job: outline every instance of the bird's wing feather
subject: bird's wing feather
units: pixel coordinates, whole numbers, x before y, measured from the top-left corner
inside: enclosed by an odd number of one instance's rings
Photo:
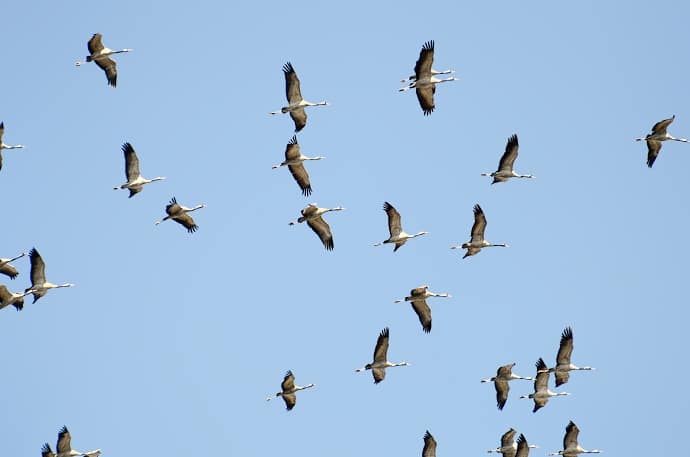
[[[647,164],[650,169],[656,160],[662,146],[662,144],[660,141],[652,140],[646,140],[648,151]]]
[[[423,328],[424,332],[428,333],[431,331],[432,323],[432,319],[431,312],[430,308],[425,300],[413,300],[412,303],[412,307],[418,316],[420,322]]]
[[[297,159],[301,156],[300,147],[297,141],[296,135],[293,136],[288,144],[287,144],[285,152],[285,159],[289,161],[289,160],[293,160]]]
[[[56,448],[58,454],[62,454],[69,455],[71,450],[71,435],[65,425],[59,432],[58,437]]]
[[[578,445],[578,441],[579,429],[574,422],[570,421],[566,428],[566,432],[564,436],[563,443],[563,449],[565,450],[571,448],[576,448]]]
[[[311,194],[312,190],[310,182],[309,176],[302,162],[294,165],[288,165],[288,168],[301,190],[303,195],[308,196]]]
[[[527,441],[524,435],[522,434],[518,437],[517,442],[517,449],[516,456],[514,457],[528,457],[529,451],[529,446]]]
[[[652,132],[653,136],[658,134],[663,135],[667,133],[667,127],[674,121],[675,117],[675,115],[671,116],[673,117],[657,122],[652,128]]]
[[[193,219],[188,213],[183,213],[178,215],[173,216],[173,220],[177,222],[185,227],[189,233],[195,232],[198,228]]]
[[[300,82],[296,73],[293,67],[289,61],[283,67],[286,85],[286,97],[289,104],[295,104],[301,101],[302,99],[300,88]]]
[[[385,377],[386,373],[385,368],[373,368],[372,370],[372,374],[374,379],[374,383],[378,384],[379,383],[385,379]]]
[[[289,411],[293,409],[296,403],[296,396],[295,392],[290,394],[286,394],[282,395],[282,397],[286,405],[286,409]]]
[[[295,379],[294,374],[290,371],[288,371],[285,375],[281,385],[283,392],[288,392],[294,389],[294,381]]]
[[[92,55],[95,53],[100,52],[104,47],[102,43],[102,35],[99,33],[95,33],[89,41],[87,45],[89,53]]]
[[[562,332],[559,349],[557,355],[557,365],[569,365],[571,361],[571,356],[573,349],[573,335],[571,327],[568,327]]]
[[[140,174],[139,161],[136,153],[132,145],[128,142],[123,144],[122,149],[124,155],[125,161],[125,172],[128,182],[134,181]]]
[[[435,84],[430,86],[426,86],[416,87],[416,94],[420,105],[425,115],[430,115],[434,111],[435,107],[434,97],[435,91]]]
[[[424,436],[424,445],[422,455],[422,457],[436,457],[436,451],[437,443],[433,436],[427,430]]]
[[[312,230],[318,235],[322,242],[326,250],[333,250],[334,246],[332,233],[328,224],[321,216],[317,218],[308,220],[307,223]]]
[[[477,204],[473,207],[474,215],[474,222],[471,231],[471,242],[480,242],[484,240],[484,235],[485,229],[487,222],[483,211],[481,207]]]
[[[497,406],[499,410],[502,410],[506,403],[508,398],[509,390],[509,382],[502,380],[497,380],[494,382],[496,393]]]
[[[107,78],[108,84],[113,87],[116,87],[117,77],[116,62],[112,59],[108,57],[100,57],[93,60],[100,68],[104,70]]]
[[[500,160],[499,165],[499,171],[507,171],[509,172],[513,170],[514,163],[518,155],[519,144],[517,135],[513,134],[508,140],[506,146],[505,151]]]
[[[388,219],[389,233],[391,238],[397,237],[402,231],[400,214],[398,212],[390,203],[384,202],[383,208],[387,215]]]
[[[388,327],[383,329],[378,337],[375,349],[373,358],[374,362],[383,362],[387,361],[387,352],[389,344],[389,331]]]
[[[431,71],[433,63],[434,55],[434,41],[430,40],[425,43],[421,49],[419,58],[416,63],[415,68],[415,76],[418,81],[423,78],[431,76]]]
[[[1,266],[0,267],[0,273],[1,273],[6,275],[12,279],[16,278],[18,274],[19,274],[17,268],[12,265],[8,263]]]
[[[295,125],[295,132],[299,132],[306,126],[307,120],[307,116],[306,111],[301,106],[300,108],[290,111],[290,115]]]
[[[537,373],[536,378],[534,382],[534,388],[535,392],[544,391],[548,390],[548,385],[549,373],[546,364],[541,357],[536,364],[537,369]]]
[[[34,248],[30,252],[29,254],[31,266],[31,274],[30,272],[32,286],[35,285],[42,285],[45,281],[45,264],[40,255]]]
[[[501,447],[506,448],[507,448],[513,444],[514,440],[514,438],[517,432],[515,429],[511,428],[501,436]]]

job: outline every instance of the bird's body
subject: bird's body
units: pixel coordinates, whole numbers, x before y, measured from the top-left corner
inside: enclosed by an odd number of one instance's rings
[[[0,285],[0,309],[4,308],[11,305],[15,307],[17,311],[23,310],[24,301],[23,297],[27,294],[26,292],[22,293],[14,293],[9,291],[5,285]]]
[[[566,428],[566,432],[563,441],[563,450],[551,453],[548,455],[562,455],[565,457],[576,457],[580,454],[585,453],[601,453],[601,450],[587,450],[581,447],[578,442],[579,430],[574,422],[570,421]]]
[[[158,225],[164,221],[171,219],[185,227],[189,233],[195,232],[198,228],[193,219],[188,213],[205,207],[205,204],[200,204],[192,208],[189,208],[178,204],[175,197],[172,198],[166,207],[165,210],[167,214],[163,219],[155,222],[155,225]]]
[[[54,454],[48,443],[44,443],[42,450],[42,457],[75,457],[79,456],[86,457],[97,457],[102,453],[100,449],[92,450],[94,451],[83,452],[75,450],[71,448],[71,435],[65,425],[59,432],[56,446],[57,454]]]
[[[556,366],[548,369],[551,372],[555,374],[556,382],[556,387],[557,387],[568,382],[569,378],[569,372],[572,371],[583,370],[590,371],[594,369],[591,367],[580,367],[576,366],[571,363],[571,358],[573,347],[573,335],[571,327],[567,327],[562,333],[558,352]]]
[[[393,243],[395,246],[393,250],[395,252],[410,239],[429,233],[424,231],[411,235],[402,230],[401,221],[401,217],[397,210],[388,202],[384,202],[383,209],[387,215],[389,231],[389,238],[381,242],[374,244],[374,246],[379,246],[383,244]]]
[[[498,368],[496,376],[481,380],[482,383],[487,382],[494,382],[496,392],[497,406],[499,410],[502,410],[506,403],[508,398],[509,388],[509,381],[516,379],[531,380],[535,379],[531,377],[523,377],[512,373],[512,369],[516,363],[511,364],[505,365]]]
[[[492,244],[484,239],[484,234],[487,222],[483,211],[479,205],[476,203],[473,209],[474,215],[474,222],[471,231],[471,238],[470,242],[462,244],[461,246],[451,246],[451,249],[467,249],[466,253],[463,257],[463,259],[476,254],[486,247],[507,247],[507,244]]]
[[[397,303],[405,301],[410,301],[413,309],[417,315],[422,326],[424,332],[428,333],[431,331],[432,321],[431,311],[426,301],[427,298],[434,297],[441,297],[448,298],[451,296],[446,293],[439,294],[439,293],[428,292],[429,285],[425,285],[411,290],[410,295],[402,299],[397,299],[393,301]]]
[[[13,258],[4,259],[6,258],[0,258],[0,273],[6,275],[11,279],[15,279],[19,274],[17,269],[10,263],[27,255],[26,253],[21,253],[21,254]]]
[[[33,296],[33,303],[48,293],[48,290],[58,288],[71,287],[75,284],[67,283],[59,285],[48,282],[45,277],[45,264],[42,258],[36,249],[32,248],[29,254],[31,266],[30,277],[31,275],[31,287],[25,290],[25,295],[32,294]]]
[[[319,208],[314,202],[301,210],[302,216],[295,221],[290,222],[289,225],[295,225],[306,221],[308,226],[318,235],[326,250],[333,250],[334,246],[333,237],[330,227],[326,221],[322,217],[323,214],[332,211],[340,211],[346,209],[341,207],[329,208]]]
[[[129,142],[122,144],[122,150],[125,160],[125,173],[127,180],[127,182],[113,188],[116,190],[121,189],[129,189],[129,198],[131,198],[142,190],[144,185],[152,182],[167,179],[164,177],[158,177],[151,179],[143,178],[140,173],[139,162],[136,152]]]
[[[281,384],[281,392],[276,393],[275,398],[282,397],[286,405],[286,409],[289,411],[293,409],[296,403],[296,392],[316,386],[313,384],[309,384],[305,386],[298,386],[294,384],[295,377],[291,371],[288,371],[285,376]],[[274,397],[267,397],[266,400],[269,401]]]
[[[286,84],[286,97],[289,104],[276,111],[268,113],[272,115],[283,113],[289,113],[295,125],[295,133],[300,131],[306,126],[307,118],[307,114],[303,108],[311,106],[325,106],[329,103],[325,101],[316,103],[308,102],[302,98],[300,86],[300,82],[294,69],[289,61],[283,66],[283,70]]]
[[[433,436],[432,436],[428,430],[427,430],[423,438],[424,440],[424,445],[422,455],[422,457],[436,457],[436,453],[437,443]]]
[[[8,145],[6,144],[2,141],[4,133],[4,122],[0,122],[0,171],[2,168],[2,150],[5,149],[21,149],[26,147],[23,145]]]
[[[536,365],[537,371],[536,379],[534,382],[534,393],[527,395],[520,396],[520,398],[530,398],[534,400],[534,407],[533,412],[537,411],[547,404],[550,397],[557,396],[571,395],[566,392],[559,392],[557,393],[549,390],[548,387],[549,372],[543,359],[539,358],[535,365]]]
[[[458,78],[452,77],[441,79],[435,78],[434,75],[450,73],[454,72],[451,70],[441,72],[432,70],[434,55],[434,41],[432,40],[425,43],[420,52],[420,56],[415,65],[415,76],[408,79],[411,81],[409,85],[399,89],[399,91],[404,91],[415,88],[417,97],[425,116],[431,114],[435,108],[434,96],[437,84],[444,82],[457,80]]]
[[[78,61],[74,64],[77,66],[90,62],[94,62],[105,72],[109,86],[116,87],[117,81],[117,75],[116,62],[108,56],[120,53],[131,52],[133,49],[112,50],[106,47],[102,43],[102,36],[99,32],[92,36],[87,45],[88,50],[90,54],[86,57],[84,61]]]
[[[290,172],[302,191],[303,195],[307,196],[311,194],[312,190],[310,182],[309,176],[303,164],[304,161],[311,160],[320,160],[325,157],[308,157],[301,154],[300,147],[297,141],[297,137],[294,135],[287,145],[285,153],[285,160],[279,164],[272,167],[274,169],[284,166],[288,166]]]
[[[386,373],[386,368],[400,366],[410,366],[407,362],[394,363],[387,361],[387,352],[389,344],[389,330],[386,326],[381,332],[378,337],[374,353],[373,362],[366,365],[362,368],[358,368],[354,371],[359,372],[367,370],[372,370],[372,374],[374,379],[374,383],[377,384],[384,380]]]
[[[675,114],[672,117],[656,123],[652,128],[652,132],[644,137],[635,138],[636,141],[646,141],[648,152],[647,164],[650,169],[652,167],[660,151],[663,141],[671,140],[683,142],[690,142],[690,140],[686,139],[673,137],[667,133],[667,128],[675,120]]]
[[[500,159],[497,171],[490,173],[482,173],[481,176],[489,176],[493,177],[492,184],[509,180],[511,178],[536,178],[532,175],[522,175],[517,173],[513,170],[514,162],[518,156],[519,144],[517,135],[515,134],[508,139],[504,153]]]

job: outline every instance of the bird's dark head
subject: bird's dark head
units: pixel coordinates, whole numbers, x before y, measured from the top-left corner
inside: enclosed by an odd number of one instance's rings
[[[372,364],[370,363],[369,363],[365,365],[365,369],[367,369],[367,370],[372,368]]]

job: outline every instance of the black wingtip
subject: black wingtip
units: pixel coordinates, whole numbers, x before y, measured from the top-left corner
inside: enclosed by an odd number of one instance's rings
[[[390,328],[386,327],[380,332],[380,336],[384,337],[388,337],[389,335],[389,329]]]
[[[302,190],[302,194],[305,196],[310,196],[312,192],[312,190],[311,186],[306,186],[308,187],[304,187],[300,190]]]
[[[294,69],[291,63],[291,62],[288,61],[283,67],[283,72],[287,74],[290,73],[294,73]]]
[[[475,215],[484,213],[483,212],[483,211],[479,204],[475,204],[473,208],[473,211]]]
[[[290,140],[288,144],[298,144],[297,138],[296,135],[293,135],[293,136]]]
[[[537,370],[546,370],[547,368],[547,367],[542,357],[541,359],[541,356],[535,364]]]
[[[426,42],[425,42],[422,48],[424,50],[429,50],[433,51],[435,45],[434,40],[430,40]]]
[[[193,233],[197,231],[199,227],[195,224],[187,229],[188,233]]]

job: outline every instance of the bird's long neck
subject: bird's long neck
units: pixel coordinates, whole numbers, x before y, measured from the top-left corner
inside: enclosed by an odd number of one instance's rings
[[[428,292],[428,296],[431,297],[441,297],[446,298],[450,297],[450,294],[446,293],[441,293],[441,294],[430,292]]]
[[[5,262],[5,263],[9,263],[13,261],[23,257],[27,255],[26,253],[21,253],[20,255],[10,259]]]
[[[186,212],[191,212],[205,207],[205,205],[204,204],[200,204],[190,209],[187,209]]]
[[[295,391],[303,390],[314,387],[316,385],[314,384],[310,384],[300,387],[301,386],[296,386]]]
[[[110,54],[124,53],[133,51],[133,49],[127,48],[124,49],[110,52],[112,53]]]
[[[528,175],[518,175],[519,178],[527,178],[531,179],[536,177],[535,176],[527,174]]]
[[[158,181],[166,179],[166,177],[155,177],[150,180],[151,182],[156,181]]]
[[[412,238],[420,236],[427,234],[427,232],[421,231],[423,232],[419,232],[411,236],[411,238]]]
[[[494,382],[496,379],[496,377],[492,377],[492,378],[481,379],[480,382],[483,383],[490,382]]]
[[[318,156],[314,157],[305,157],[304,160],[319,160],[324,159],[324,157]]]
[[[327,209],[326,213],[327,212],[332,211],[340,211],[345,209],[342,207],[334,207],[336,208],[331,208]]]
[[[689,140],[688,139],[678,138],[669,135],[666,137],[670,140],[672,140],[684,142],[689,142]]]

